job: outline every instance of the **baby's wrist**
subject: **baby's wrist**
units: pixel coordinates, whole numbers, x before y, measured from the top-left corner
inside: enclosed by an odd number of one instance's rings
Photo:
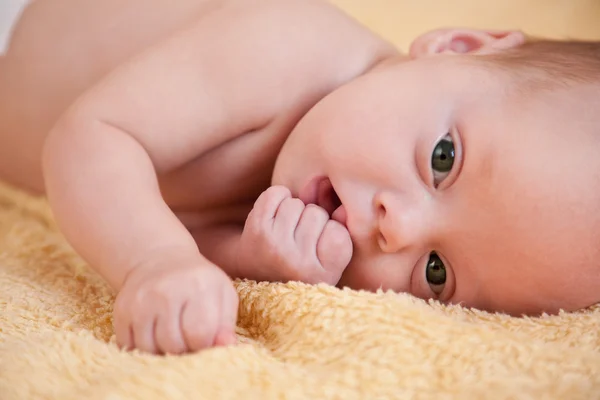
[[[144,257],[136,262],[130,263],[122,272],[121,284],[117,290],[123,287],[131,280],[137,279],[141,276],[149,274],[159,273],[165,270],[184,268],[212,268],[216,267],[197,252],[190,252],[185,249],[171,247],[153,251],[148,251]]]

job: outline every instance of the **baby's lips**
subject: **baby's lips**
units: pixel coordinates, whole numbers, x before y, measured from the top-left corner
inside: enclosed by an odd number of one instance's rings
[[[320,183],[323,179],[323,177],[317,177],[312,179],[301,189],[298,196],[300,200],[301,200],[306,204],[316,204],[317,202],[318,194]]]

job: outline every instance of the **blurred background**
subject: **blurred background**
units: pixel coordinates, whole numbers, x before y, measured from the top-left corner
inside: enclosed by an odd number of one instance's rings
[[[600,0],[330,0],[335,4],[406,51],[415,37],[428,30],[451,26],[493,29],[520,29],[532,35],[561,39],[591,39],[600,40]]]

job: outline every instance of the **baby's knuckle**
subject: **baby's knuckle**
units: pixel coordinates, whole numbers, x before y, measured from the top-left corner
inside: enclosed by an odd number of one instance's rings
[[[258,196],[257,197],[255,201],[254,201],[252,210],[255,210],[260,207],[260,204],[264,203],[268,200],[271,195],[271,194],[268,189],[264,191]]]
[[[151,297],[148,288],[144,287],[139,287],[131,294],[130,299],[130,304],[133,309],[137,309],[138,308],[143,307],[148,304],[149,297]]]
[[[123,306],[127,305],[131,303],[131,291],[126,288],[124,288],[117,294],[114,302],[114,306],[113,306],[115,311],[120,311],[123,307]]]
[[[173,300],[174,295],[181,292],[174,290],[175,286],[167,282],[159,282],[149,287],[139,291],[135,298],[135,304],[138,309],[148,307],[150,303],[157,310],[164,310],[169,308],[169,305]]]
[[[285,197],[289,197],[291,196],[291,192],[290,191],[287,187],[280,185],[273,185],[275,186],[271,186],[264,192],[267,196],[272,197],[281,198]]]
[[[321,217],[325,216],[329,217],[329,215],[325,209],[315,204],[310,204],[306,205],[306,213],[314,216]]]
[[[176,273],[172,275],[159,280],[153,285],[152,290],[152,296],[159,299],[164,300],[169,300],[174,292],[178,288],[185,285],[185,283],[192,277],[188,276],[184,279]]]
[[[122,301],[124,300],[119,301],[119,296],[114,304],[113,315],[114,323],[117,324],[123,323],[130,319],[132,306],[131,306],[130,302]]]
[[[214,287],[220,285],[221,281],[218,276],[203,267],[201,267],[196,270],[194,275],[190,277],[190,295],[203,296]]]
[[[172,290],[173,293],[178,293],[178,295],[176,296],[170,294],[166,294],[160,299],[164,299],[165,304],[171,305],[175,301],[182,303],[186,301],[191,297],[198,294],[202,294],[205,290],[210,281],[210,277],[206,277],[206,278],[199,274],[190,274],[187,278],[185,283],[183,283],[178,287],[174,287]]]
[[[313,224],[319,223],[322,225],[329,219],[329,215],[326,210],[318,206],[310,204],[311,205],[306,206],[306,209],[303,214],[302,218]]]
[[[285,201],[289,203],[290,207],[294,208],[295,209],[302,209],[306,207],[303,201],[298,198],[289,198],[285,200]]]
[[[251,220],[249,220],[244,228],[244,232],[248,237],[253,238],[261,236],[262,233],[264,228],[263,227],[263,222],[259,220],[255,219]]]

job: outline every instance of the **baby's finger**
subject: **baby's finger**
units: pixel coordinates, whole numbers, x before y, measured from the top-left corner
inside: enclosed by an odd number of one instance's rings
[[[131,326],[128,320],[124,320],[123,318],[117,318],[115,315],[113,325],[115,333],[116,338],[117,346],[125,350],[133,350],[134,346],[133,334]]]
[[[182,307],[178,307],[174,309],[170,311],[172,312],[159,314],[157,318],[155,330],[155,341],[157,349],[164,354],[180,354],[186,352],[186,345],[181,331],[180,320]]]
[[[273,223],[273,231],[276,238],[281,238],[288,240],[294,241],[294,235],[301,216],[305,208],[304,204],[300,199],[294,198],[287,198],[280,205]]]
[[[233,287],[226,287],[228,288],[223,288],[222,297],[219,329],[216,336],[214,345],[219,346],[225,346],[237,344],[237,337],[235,331],[237,320],[239,301],[237,293]]]
[[[154,339],[155,335],[156,316],[147,314],[145,318],[141,316],[134,319],[133,326],[133,339],[135,348],[143,352],[154,354],[159,353]]]
[[[122,292],[117,295],[114,305],[113,318],[113,326],[116,338],[117,345],[121,348],[127,350],[132,350],[134,347],[134,341],[132,329],[132,322],[130,316],[129,309],[126,305],[128,304],[126,298],[122,297],[127,295]]]
[[[219,310],[210,297],[206,298],[202,293],[195,298],[190,300],[184,306],[181,315],[182,336],[188,350],[195,352],[212,346],[214,342],[219,322],[218,314]]]
[[[326,224],[330,217],[326,210],[318,206],[310,204],[305,207],[296,228],[294,237],[299,249],[306,255],[310,254],[314,256],[316,262],[317,252],[317,244],[319,239]]]
[[[290,190],[283,186],[272,186],[263,192],[257,199],[251,212],[253,221],[269,221],[274,219],[280,205],[284,200],[291,197],[291,193]]]
[[[353,244],[348,230],[341,224],[333,220],[328,220],[325,226],[317,244],[317,255],[321,265],[324,269],[327,283],[332,284],[337,284],[343,272],[350,262],[353,254]]]

